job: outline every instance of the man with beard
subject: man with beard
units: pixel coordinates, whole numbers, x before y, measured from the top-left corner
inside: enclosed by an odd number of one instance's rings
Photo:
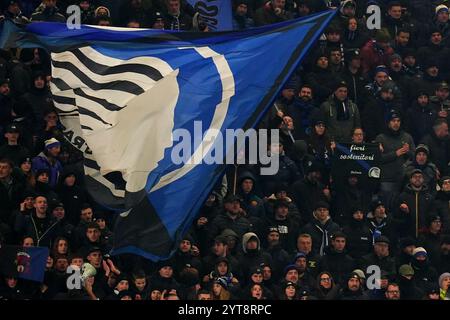
[[[340,300],[367,300],[369,299],[365,293],[363,291],[362,286],[360,280],[360,278],[357,273],[353,272],[347,277],[347,278],[340,292],[339,297],[340,295]]]
[[[429,214],[434,210],[433,198],[428,189],[428,186],[424,184],[423,172],[419,169],[414,169],[411,173],[409,183],[401,194],[397,200],[398,208],[394,215],[398,220],[397,233],[399,237],[413,236],[416,238],[426,230],[426,225]]]
[[[411,89],[411,85],[412,80],[406,73],[403,67],[403,62],[402,58],[399,54],[395,53],[389,57],[388,61],[388,65],[387,65],[390,77],[394,82],[398,88],[395,93],[395,97],[399,102],[403,101],[403,103],[406,108],[409,107],[409,101],[411,94],[415,88]]]
[[[254,22],[252,18],[249,17],[248,12],[249,8],[248,7],[248,1],[246,0],[241,0],[237,1],[234,1],[233,4],[234,11],[233,12],[233,30],[237,30],[241,31],[249,28],[254,26]]]
[[[395,95],[394,91],[395,89],[395,85],[391,80],[385,81],[375,99],[371,100],[365,108],[362,118],[363,125],[366,135],[366,140],[370,142],[376,138],[378,134],[382,133],[384,128],[385,128],[390,114],[394,112],[401,114],[401,105],[394,101]]]
[[[294,102],[287,106],[287,113],[293,120],[294,124],[294,128],[293,135],[296,140],[301,139],[306,139],[308,131],[312,124],[312,120],[319,110],[313,100],[313,90],[310,85],[304,84],[300,89],[297,96],[294,98]]]
[[[289,255],[287,251],[283,249],[280,243],[280,232],[277,226],[269,226],[266,241],[267,245],[265,249],[267,253],[271,255],[273,263],[272,268],[272,278],[279,279],[281,275],[283,269],[289,262]]]
[[[377,97],[381,89],[385,82],[389,81],[389,74],[386,66],[384,65],[379,65],[374,69],[373,76],[373,82],[365,86],[365,88],[370,95],[371,99]],[[367,107],[363,108],[366,109]]]
[[[401,298],[400,293],[400,289],[397,283],[391,283],[389,284],[388,285],[385,294],[386,300],[400,300]]]
[[[337,283],[341,283],[344,279],[347,274],[354,270],[356,266],[354,259],[350,257],[347,253],[346,248],[347,239],[346,235],[339,231],[332,234],[331,246],[325,249],[325,256],[322,257],[319,268],[320,272],[326,271],[330,272]]]
[[[306,256],[304,253],[300,252],[301,253],[297,253],[294,259],[294,263],[297,268],[298,276],[299,280],[297,284],[304,288],[311,290],[314,288],[315,280],[315,279],[312,273],[308,268],[308,261]]]
[[[296,233],[299,229],[299,225],[289,216],[289,205],[285,200],[280,199],[275,201],[274,208],[274,212],[273,217],[268,217],[266,224],[267,225],[266,229],[271,226],[273,226],[277,228],[279,232],[279,243],[282,248],[287,251],[291,253],[294,248]]]
[[[445,176],[448,172],[449,152],[449,136],[448,125],[446,119],[438,118],[435,122],[433,126],[433,131],[425,136],[420,143],[428,146],[430,152],[429,157],[430,161],[434,163],[437,167],[441,176]]]
[[[438,171],[436,165],[429,161],[429,150],[427,146],[420,143],[416,148],[414,160],[405,163],[404,168],[405,181],[404,186],[408,183],[411,174],[413,170],[418,169],[422,170],[424,180],[424,184],[426,184],[431,195],[434,197],[436,193],[436,179],[438,175]]]
[[[402,167],[408,159],[412,159],[414,155],[415,145],[412,137],[401,129],[401,118],[400,114],[396,112],[389,113],[387,120],[387,131],[377,136],[375,141],[381,145],[383,149],[381,157],[381,171],[380,194],[384,201],[387,205],[388,209],[392,209],[392,202],[401,190],[402,176],[397,173],[402,172]]]

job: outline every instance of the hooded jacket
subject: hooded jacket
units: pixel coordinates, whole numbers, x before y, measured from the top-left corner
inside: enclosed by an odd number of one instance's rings
[[[429,214],[434,211],[434,203],[432,195],[430,194],[426,185],[423,185],[420,191],[415,191],[409,183],[399,197],[397,201],[398,205],[396,206],[397,210],[394,215],[398,221],[399,225],[397,226],[398,236],[402,237],[411,236],[418,237],[420,233],[424,233],[426,229]],[[400,210],[399,206],[404,203],[407,204],[409,209],[409,213],[406,213]]]
[[[272,257],[266,252],[261,249],[261,245],[259,237],[253,232],[248,232],[243,235],[242,240],[242,248],[243,254],[239,260],[239,265],[242,269],[242,273],[247,280],[250,275],[250,271],[255,268],[259,267],[262,263],[266,264],[273,265]],[[251,251],[247,249],[247,244],[252,238],[256,238],[258,244],[256,249]]]
[[[59,160],[55,159],[52,162],[49,158],[43,151],[39,155],[32,159],[32,169],[35,173],[39,170],[44,169],[49,170],[50,174],[49,175],[49,184],[52,188],[56,187],[59,176],[62,170],[62,166]]]
[[[328,218],[326,222],[322,224],[315,216],[313,213],[314,218],[311,222],[304,226],[300,233],[305,233],[309,234],[312,238],[312,251],[319,254],[323,256],[325,252],[325,248],[331,243],[331,235],[335,232],[340,230],[340,226],[333,222],[331,218]]]
[[[58,221],[54,219],[48,215],[42,219],[37,217],[35,212],[31,216],[23,216],[17,219],[15,228],[16,232],[17,232],[23,236],[28,235],[32,236],[35,242],[35,246],[45,246],[51,248],[53,239],[57,236],[58,230]]]
[[[247,217],[254,216],[263,219],[265,216],[265,211],[262,199],[257,195],[257,181],[255,177],[251,172],[245,171],[240,176],[238,180],[239,194],[243,200],[241,205],[247,213]],[[242,189],[242,182],[247,179],[253,180],[253,188],[249,193],[245,193]]]
[[[417,287],[423,291],[426,291],[429,286],[437,282],[438,278],[438,274],[434,267],[430,263],[429,259],[421,261],[413,258],[411,261],[411,265],[414,270],[414,277]]]

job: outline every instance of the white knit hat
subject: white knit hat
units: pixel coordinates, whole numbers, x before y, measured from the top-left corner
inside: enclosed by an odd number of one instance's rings
[[[435,10],[435,14],[437,14],[442,10],[446,10],[448,13],[449,9],[446,5],[442,4],[440,5],[438,5]]]

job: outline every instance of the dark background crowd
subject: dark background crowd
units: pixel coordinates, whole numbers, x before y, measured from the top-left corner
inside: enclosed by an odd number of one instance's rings
[[[0,281],[0,299],[130,299],[153,300],[170,299],[208,300],[246,299],[319,300],[450,299],[450,144],[448,126],[450,115],[450,29],[448,1],[420,0],[401,1],[235,0],[233,4],[233,29],[242,30],[305,16],[331,8],[338,8],[338,13],[282,90],[274,105],[260,124],[261,128],[280,129],[281,143],[270,147],[280,158],[280,170],[273,176],[260,176],[259,165],[233,165],[202,207],[189,233],[185,235],[172,259],[156,263],[131,255],[109,256],[114,237],[114,215],[97,204],[86,191],[83,182],[83,155],[66,141],[49,88],[51,73],[49,55],[43,49],[0,50],[0,133],[3,138],[0,144],[0,245],[49,247],[50,251],[43,283],[21,279],[11,274],[2,274]],[[106,26],[143,27],[171,30],[210,31],[192,6],[179,0],[68,1],[70,0],[2,1],[3,18],[24,24],[33,21],[65,22],[67,6],[75,4],[81,7],[82,23]],[[349,175],[342,181],[334,181],[331,172],[336,145],[343,142],[376,144],[380,151],[381,178],[369,187],[357,173]],[[67,267],[83,267],[84,282],[80,289],[67,289]],[[374,3],[381,8],[381,29],[368,30],[367,7]],[[380,271],[371,278],[373,265]]]

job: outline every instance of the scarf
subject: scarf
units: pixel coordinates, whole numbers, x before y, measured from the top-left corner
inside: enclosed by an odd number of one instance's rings
[[[338,100],[333,94],[334,105],[335,103],[337,114],[337,120],[340,121],[344,121],[349,120],[350,116],[349,106],[348,101],[348,99],[344,100],[346,101],[342,101]]]

